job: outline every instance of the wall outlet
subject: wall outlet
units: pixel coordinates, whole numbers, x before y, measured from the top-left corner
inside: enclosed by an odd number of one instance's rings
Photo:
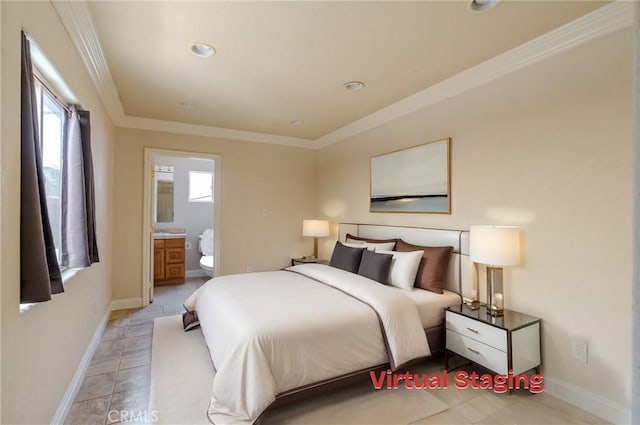
[[[247,273],[251,273],[253,269],[252,266],[253,265],[250,265],[246,266],[246,271]]]
[[[262,208],[262,217],[266,217],[270,214],[269,213],[268,209],[264,208],[263,210]]]
[[[579,361],[584,363],[588,363],[588,345],[586,341],[577,339],[572,339],[572,353],[574,358]]]

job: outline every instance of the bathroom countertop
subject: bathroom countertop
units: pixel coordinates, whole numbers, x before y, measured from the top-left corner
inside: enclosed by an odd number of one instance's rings
[[[154,239],[169,239],[180,238],[184,238],[186,237],[186,233],[177,233],[161,232],[157,232],[153,234]]]

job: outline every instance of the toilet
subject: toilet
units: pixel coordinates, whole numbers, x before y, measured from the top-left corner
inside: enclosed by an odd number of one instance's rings
[[[206,229],[199,237],[199,250],[202,255],[199,263],[201,269],[205,271],[208,276],[213,277],[214,263],[214,233],[213,229]]]

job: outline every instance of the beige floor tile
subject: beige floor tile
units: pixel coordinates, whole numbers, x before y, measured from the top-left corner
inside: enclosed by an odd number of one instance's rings
[[[117,339],[121,339],[125,337],[127,329],[127,327],[123,326],[110,326],[105,329],[102,337],[102,341]]]
[[[124,326],[125,327],[129,325],[130,321],[130,317],[127,316],[127,317],[115,319],[110,319],[107,324],[107,328],[114,327],[120,327]]]
[[[155,286],[154,289],[154,301],[156,297],[166,296],[170,296],[175,294],[177,285],[163,285],[161,286]]]
[[[454,410],[451,409],[413,423],[410,425],[463,425],[472,424],[466,418],[459,413]]]
[[[487,416],[477,423],[479,425],[508,425],[512,424],[527,425],[538,425],[542,424],[549,425],[586,425],[588,423],[554,409],[546,408],[537,403],[536,404],[516,401],[507,406]]]
[[[458,391],[471,392],[480,392],[479,396],[456,406],[452,408],[467,420],[473,423],[477,423],[494,414],[498,411],[508,406],[508,401],[489,392],[482,390],[465,389]]]
[[[109,415],[107,418],[107,424],[123,421],[136,420],[147,418],[151,418],[150,412],[148,412],[149,394],[149,388],[141,388],[136,390],[114,393],[111,402],[109,409]]]
[[[151,364],[151,348],[147,348],[149,349],[145,349],[128,352],[123,354],[120,360],[119,369],[127,369],[140,366],[147,365]]]
[[[139,350],[144,349],[149,349],[152,344],[152,335],[143,335],[141,336],[137,336],[124,339],[124,347],[123,352],[125,353]]]
[[[111,395],[113,392],[116,380],[116,371],[104,374],[85,377],[76,397],[74,402],[84,401],[104,396]]]
[[[545,406],[556,410],[585,422],[590,423],[596,423],[600,418],[584,410],[569,404],[549,394],[541,393],[542,394],[531,395],[530,398]]]
[[[474,399],[482,395],[477,390],[461,390],[449,385],[449,388],[445,389],[437,390],[429,390],[429,392],[437,398],[444,402],[447,406],[451,408]]]
[[[99,343],[94,353],[93,360],[102,360],[110,358],[119,357],[122,353],[125,343],[124,339],[116,339],[114,340],[104,340]]]
[[[426,374],[430,375],[435,374],[442,374],[444,369],[444,364],[442,359],[432,359],[411,367],[411,373],[418,374]]]
[[[67,417],[65,421],[65,425],[104,425],[108,410],[111,398],[111,395],[95,398],[90,400],[78,402],[74,402],[71,407]]]
[[[115,388],[112,392],[116,393],[126,391],[130,391],[142,388],[148,388],[150,384],[150,364],[127,369],[119,370],[117,373],[117,377],[115,383]]]
[[[117,371],[119,367],[121,359],[120,356],[115,356],[117,357],[95,360],[92,361],[86,371],[85,376],[90,376],[112,372]]]
[[[113,320],[123,319],[127,317],[133,312],[137,309],[126,309],[124,310],[116,310],[112,312],[110,316],[109,321],[115,321]]]
[[[152,334],[153,330],[153,323],[145,323],[141,324],[134,324],[127,327],[125,337],[132,337],[137,336],[148,335]]]

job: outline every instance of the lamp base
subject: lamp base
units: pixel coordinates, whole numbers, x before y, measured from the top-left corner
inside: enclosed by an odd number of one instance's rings
[[[503,268],[487,266],[487,314],[493,316],[504,316],[504,303],[503,280]]]

